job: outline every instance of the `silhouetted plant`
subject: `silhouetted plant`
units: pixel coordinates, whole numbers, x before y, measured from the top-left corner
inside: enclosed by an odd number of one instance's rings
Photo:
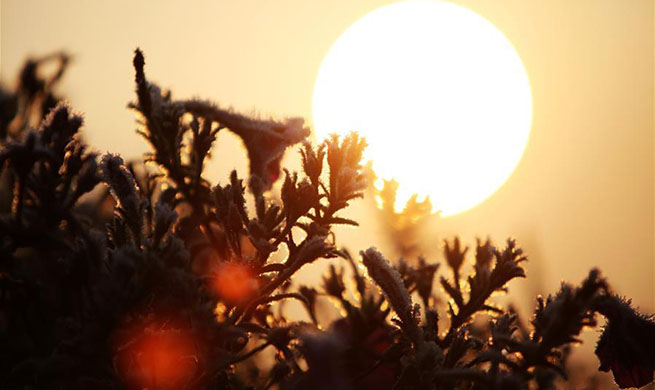
[[[365,143],[356,133],[342,138],[334,136],[314,147],[304,140],[309,131],[298,118],[280,121],[247,117],[202,100],[177,100],[146,78],[144,55],[137,49],[134,61],[137,100],[129,106],[138,113],[141,133],[153,148],[144,158],[148,165],[126,164],[119,155],[91,153],[78,134],[83,121],[53,95],[52,89],[63,73],[68,57],[58,53],[61,68],[46,81],[37,73],[41,60],[27,62],[15,93],[3,91],[0,100],[2,149],[0,153],[2,214],[0,226],[0,382],[5,389],[117,388],[154,389],[554,389],[558,379],[567,377],[566,356],[584,327],[595,326],[598,313],[608,320],[596,350],[603,371],[612,370],[619,387],[637,387],[652,382],[655,365],[655,321],[640,314],[614,293],[596,269],[577,287],[565,283],[555,295],[537,299],[537,307],[528,325],[510,308],[493,306],[491,296],[507,290],[509,281],[526,275],[522,264],[527,258],[512,239],[502,248],[481,240],[471,253],[457,238],[444,244],[446,274],[433,283],[440,266],[421,257],[413,261],[414,245],[399,247],[402,257],[394,266],[374,247],[360,253],[361,261],[336,245],[332,229],[335,224],[358,225],[342,213],[353,199],[363,196],[366,176],[360,163]],[[204,164],[220,131],[230,131],[242,138],[250,163],[249,191],[234,171],[226,183],[213,185],[203,177]],[[320,286],[297,285],[293,279],[299,268],[323,258],[335,258]],[[407,218],[399,228],[411,236],[412,224],[430,214],[431,204],[414,200],[404,214],[393,212],[393,219]],[[280,161],[286,148],[301,143],[302,173],[281,170]],[[322,324],[317,302],[328,298],[340,306],[342,317]],[[311,322],[296,321],[284,313],[281,304],[289,298],[301,302]],[[89,210],[107,202],[106,195],[113,199],[113,215],[108,218]],[[275,200],[267,191],[283,172],[280,200]],[[272,359],[251,359],[269,348],[276,351]],[[395,192],[389,185],[382,195],[388,206]],[[30,127],[31,116],[44,117],[36,131]],[[472,261],[473,273],[465,276],[464,265]],[[99,186],[109,190],[94,197],[91,192]],[[259,367],[247,376],[240,367]]]

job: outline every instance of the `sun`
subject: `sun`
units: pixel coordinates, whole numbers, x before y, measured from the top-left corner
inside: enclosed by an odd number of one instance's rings
[[[350,26],[335,42],[321,63],[313,93],[313,122],[319,139],[331,133],[345,133],[354,130],[365,136],[369,145],[365,158],[372,161],[374,171],[382,179],[395,179],[400,183],[397,207],[401,206],[414,193],[429,197],[442,216],[449,216],[472,208],[492,195],[510,176],[519,162],[529,138],[532,118],[532,99],[529,81],[521,59],[508,39],[491,23],[472,11],[456,5],[438,1],[407,1],[382,7],[367,14]]]

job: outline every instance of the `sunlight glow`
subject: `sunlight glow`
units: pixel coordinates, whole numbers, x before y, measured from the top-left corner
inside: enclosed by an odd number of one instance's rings
[[[223,262],[218,267],[213,282],[213,289],[221,299],[231,304],[237,304],[250,297],[257,292],[257,281],[251,270],[246,265],[236,262]]]
[[[197,341],[188,326],[179,326],[169,320],[164,321],[154,321],[141,324],[135,324],[132,328],[121,329],[117,342],[116,349],[113,361],[116,369],[129,388],[142,389],[171,389],[184,388],[198,372],[199,366],[198,362],[200,351],[197,346]]]
[[[512,45],[499,30],[484,18],[463,7],[443,2],[429,0],[396,3],[370,12],[348,28],[333,45],[323,60],[319,70],[313,93],[313,121],[319,140],[334,132],[343,134],[353,130],[360,132],[369,144],[365,157],[373,162],[373,168],[378,176],[385,179],[395,178],[400,184],[396,208],[401,208],[412,193],[429,196],[434,206],[444,216],[452,215],[472,208],[493,194],[509,177],[520,160],[529,137],[532,117],[532,100],[529,82],[521,60]]]

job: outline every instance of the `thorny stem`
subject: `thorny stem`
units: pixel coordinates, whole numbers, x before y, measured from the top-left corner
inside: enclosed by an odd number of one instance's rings
[[[265,295],[257,298],[250,303],[243,316],[245,318],[250,317],[255,309],[260,305],[268,303],[285,299],[296,299],[306,304],[306,299],[297,293],[283,293],[279,294],[270,296]]]
[[[291,231],[292,229],[295,225],[293,224],[287,224],[272,244],[272,246],[276,248],[283,242],[286,237]]]
[[[245,305],[237,307],[230,318],[226,321],[231,324],[235,324],[240,318],[247,318],[250,313],[257,307],[259,298],[267,296],[280,286],[286,281],[302,266],[302,262],[296,261],[288,261],[291,265],[283,271],[281,272],[262,289],[258,298],[255,298]]]
[[[170,166],[166,169],[171,177],[176,183],[178,188],[182,193],[187,202],[192,208],[193,212],[197,214],[201,219],[201,224],[206,236],[208,237],[214,248],[220,247],[220,244],[214,233],[213,229],[207,220],[207,216],[202,206],[199,206],[201,203],[199,199],[192,195],[192,190],[186,183],[184,180],[184,176],[176,169],[172,169]]]
[[[238,356],[228,362],[224,364],[224,367],[229,367],[229,366],[240,362],[246,360],[259,352],[263,350],[273,344],[269,341],[266,342],[256,347],[244,354],[240,356]]]
[[[493,292],[493,291],[485,291],[485,294],[480,294],[475,301],[469,301],[451,318],[451,322],[448,333],[446,335],[443,339],[441,346],[446,346],[452,339],[452,338],[459,327],[464,324],[468,318],[479,310],[483,306],[487,299]]]

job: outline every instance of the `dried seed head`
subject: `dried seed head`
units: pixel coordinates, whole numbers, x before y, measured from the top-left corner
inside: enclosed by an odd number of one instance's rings
[[[303,118],[289,118],[283,121],[258,119],[221,108],[214,104],[198,100],[179,102],[185,110],[212,119],[236,134],[241,138],[247,150],[250,166],[251,181],[260,179],[265,189],[270,189],[272,183],[280,177],[280,162],[286,148],[302,141],[310,134],[309,129],[305,127]]]
[[[126,166],[122,158],[116,154],[108,153],[101,157],[100,170],[102,179],[110,188],[111,193],[117,202],[121,203],[138,201],[138,186],[136,181]]]
[[[603,295],[596,300],[595,308],[602,314],[607,317],[608,321],[598,342],[595,352],[601,364],[598,370],[607,372],[611,369],[615,380],[620,388],[642,387],[653,381],[653,375],[655,371],[655,322],[652,316],[644,316],[637,312],[631,305],[630,301],[614,295]]]
[[[391,306],[397,314],[403,323],[411,323],[414,321],[412,304],[410,296],[404,284],[400,275],[374,246],[360,253],[370,276],[384,293]]]
[[[117,155],[108,153],[101,157],[100,166],[100,172],[101,178],[109,187],[112,195],[117,203],[117,210],[122,213],[135,236],[140,238],[142,222],[141,207],[141,202],[137,183],[132,174],[125,165],[123,159]]]

